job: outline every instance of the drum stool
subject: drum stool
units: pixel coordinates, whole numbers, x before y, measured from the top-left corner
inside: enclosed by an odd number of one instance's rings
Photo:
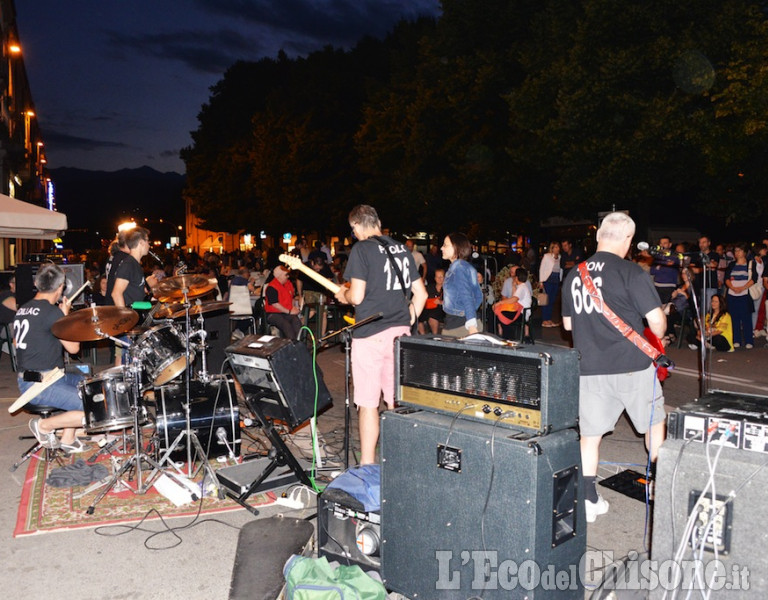
[[[19,436],[19,439],[35,439],[35,444],[26,451],[14,465],[10,468],[10,472],[14,472],[18,467],[42,449],[45,449],[45,458],[46,462],[51,462],[56,461],[61,466],[65,466],[60,457],[64,452],[59,449],[44,448],[42,444],[32,435]],[[28,404],[22,408],[27,413],[40,418],[45,419],[64,411],[58,408],[44,405],[36,405]]]

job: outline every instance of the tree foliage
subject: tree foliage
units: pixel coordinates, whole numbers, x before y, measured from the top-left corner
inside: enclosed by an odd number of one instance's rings
[[[183,151],[189,183],[185,193],[205,225],[217,230],[343,231],[349,206],[362,201],[376,205],[386,225],[399,230],[470,230],[482,236],[503,236],[505,231],[532,228],[546,216],[589,216],[612,207],[629,208],[643,225],[667,218],[696,220],[700,212],[727,223],[751,222],[768,212],[765,160],[768,147],[768,26],[761,2],[746,0],[650,0],[640,3],[617,3],[611,0],[444,0],[441,19],[399,24],[384,41],[365,39],[348,52],[330,48],[294,60],[286,57],[233,65],[213,89],[209,103],[202,108],[192,146]]]

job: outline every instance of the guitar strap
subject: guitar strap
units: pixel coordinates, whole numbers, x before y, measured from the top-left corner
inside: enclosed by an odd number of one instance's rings
[[[642,336],[638,333],[609,307],[604,301],[601,295],[596,288],[592,279],[587,269],[586,262],[582,262],[578,266],[579,273],[585,288],[593,300],[595,306],[606,319],[627,339],[635,346],[652,359],[657,365],[668,368],[673,366],[672,361],[664,354],[655,348]]]

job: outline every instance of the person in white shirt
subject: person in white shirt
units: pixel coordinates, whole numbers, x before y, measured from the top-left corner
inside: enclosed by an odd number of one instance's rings
[[[413,256],[416,267],[423,281],[426,277],[427,269],[426,264],[426,260],[423,254],[419,250],[415,249],[414,241],[411,239],[407,239],[405,243],[406,248],[410,251]]]

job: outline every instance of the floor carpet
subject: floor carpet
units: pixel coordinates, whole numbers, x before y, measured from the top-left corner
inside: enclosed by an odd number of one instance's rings
[[[57,488],[45,483],[51,469],[58,468],[57,464],[50,465],[36,457],[32,457],[29,462],[20,500],[14,537],[82,528],[138,522],[151,512],[150,519],[193,516],[199,512],[205,514],[245,509],[227,497],[223,500],[213,497],[204,497],[202,510],[197,502],[177,507],[152,487],[145,494],[136,494],[119,482],[95,507],[94,514],[90,515],[85,512],[102,490],[94,490],[86,495],[80,496],[89,486]],[[248,502],[254,507],[273,503],[276,497],[272,492],[251,495]],[[88,459],[89,453],[71,456],[63,461],[65,465],[72,464],[78,458]],[[100,457],[99,462],[109,468],[110,460],[106,457]],[[126,484],[135,487],[134,481]]]

